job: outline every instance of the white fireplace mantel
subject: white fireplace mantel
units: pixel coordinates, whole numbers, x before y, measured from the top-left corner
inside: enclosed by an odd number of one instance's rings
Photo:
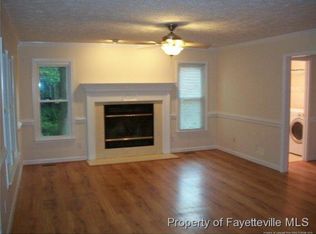
[[[87,129],[86,133],[88,150],[88,160],[95,160],[96,158],[95,116],[95,103],[121,103],[149,101],[154,101],[152,102],[161,101],[162,103],[162,127],[163,125],[162,134],[162,150],[164,154],[170,154],[170,100],[171,92],[175,85],[174,83],[134,83],[130,84],[126,83],[112,83],[108,84],[100,83],[83,83],[79,85],[84,89],[86,100],[86,109]]]

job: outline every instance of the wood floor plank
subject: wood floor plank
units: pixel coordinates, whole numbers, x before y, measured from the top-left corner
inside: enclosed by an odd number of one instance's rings
[[[261,233],[267,231],[291,231],[316,232],[316,162],[298,162],[290,163],[289,172],[283,174],[217,150],[185,153],[179,153],[177,159],[97,166],[91,167],[85,162],[76,162],[47,165],[24,166],[14,220],[12,233],[156,233]],[[282,227],[246,227],[241,229],[233,225],[218,227],[212,225],[206,229],[195,227],[188,228],[172,226],[168,227],[168,218],[174,218],[183,221],[206,220],[215,221],[221,218],[225,219],[230,217],[240,220],[255,218],[265,220],[271,218],[282,219]],[[301,218],[308,217],[309,227],[291,227],[284,225],[287,218],[297,217],[300,223]]]

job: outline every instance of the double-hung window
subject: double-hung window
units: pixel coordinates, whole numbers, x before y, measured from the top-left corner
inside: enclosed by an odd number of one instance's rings
[[[70,88],[71,62],[38,60],[34,60],[33,72],[35,73],[33,85],[35,98],[34,96],[36,136],[36,140],[54,140],[70,138],[72,135],[71,113]]]
[[[178,123],[178,127],[180,131],[202,130],[206,129],[206,89],[206,63],[179,63],[178,66],[178,114],[179,118]]]

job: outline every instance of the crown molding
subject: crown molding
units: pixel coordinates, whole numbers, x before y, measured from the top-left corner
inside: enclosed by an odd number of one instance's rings
[[[307,30],[294,32],[286,34],[279,35],[270,37],[261,38],[257,39],[233,44],[219,47],[216,49],[223,50],[221,49],[236,48],[243,47],[253,45],[265,43],[277,42],[278,41],[291,38],[300,37],[304,34],[312,34],[316,33],[316,28],[315,28]]]

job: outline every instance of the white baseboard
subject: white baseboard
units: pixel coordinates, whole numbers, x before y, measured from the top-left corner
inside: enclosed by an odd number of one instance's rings
[[[216,149],[216,146],[212,145],[207,145],[209,146],[200,146],[192,147],[176,148],[172,148],[171,151],[173,153],[187,152],[194,151],[209,150]]]
[[[278,164],[274,164],[260,159],[254,157],[247,154],[230,149],[220,146],[216,146],[217,149],[233,155],[244,159],[255,163],[261,165],[275,170],[280,171],[280,166]]]
[[[187,147],[179,148],[174,148],[170,151],[173,153],[188,152],[193,151],[212,150],[217,149],[228,153],[238,157],[242,158],[260,165],[265,166],[278,171],[280,170],[280,168],[278,164],[274,164],[254,157],[247,154],[241,152],[216,145],[210,145],[206,146]],[[76,156],[74,157],[65,157],[45,159],[40,159],[24,160],[23,164],[26,165],[44,164],[53,163],[67,162],[76,161],[81,161],[89,159],[85,156]]]
[[[22,174],[23,168],[23,164],[21,159],[18,166],[19,167],[17,175],[17,178],[14,178],[17,180],[15,189],[13,195],[12,203],[10,212],[8,222],[7,229],[5,233],[11,233],[12,229],[13,222],[15,211],[17,200],[18,195],[19,191]]]
[[[51,158],[41,158],[37,159],[25,160],[23,162],[24,165],[30,165],[43,164],[56,163],[65,162],[80,161],[87,160],[87,157],[85,156],[72,156],[74,157],[69,157]]]
[[[255,163],[272,169],[279,171],[280,169],[279,165],[268,162],[254,157],[238,151],[226,148],[221,146],[215,145],[211,145],[207,146],[190,147],[182,148],[173,148],[172,151],[173,153],[182,152],[198,151],[205,150],[210,150],[217,149],[222,151],[244,159]]]

